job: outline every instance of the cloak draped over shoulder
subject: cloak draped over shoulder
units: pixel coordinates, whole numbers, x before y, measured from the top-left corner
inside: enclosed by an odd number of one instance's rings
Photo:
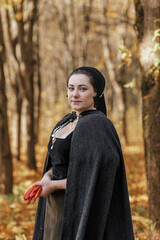
[[[67,177],[67,184],[65,196],[64,209],[62,228],[61,240],[134,240],[128,193],[125,169],[122,152],[118,136],[114,127],[110,120],[101,111],[93,110],[89,110],[80,114],[80,118],[74,131],[72,138],[70,153],[69,165]],[[45,210],[45,198],[40,198],[37,211],[33,240],[43,240],[43,233]],[[68,120],[72,114],[68,114],[60,121],[56,127]],[[47,167],[49,155],[47,154],[44,170],[44,174],[47,170]]]

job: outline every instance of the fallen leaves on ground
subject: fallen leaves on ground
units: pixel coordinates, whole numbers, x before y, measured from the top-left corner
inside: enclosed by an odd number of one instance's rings
[[[142,144],[138,144],[140,145],[125,146],[123,150],[126,168],[128,186],[129,190],[129,195],[131,207],[132,217],[135,236],[135,240],[147,240],[148,238],[148,231],[149,225],[151,225],[152,224],[148,217],[148,201],[147,188],[147,184],[145,172],[145,167],[144,152]]]
[[[5,195],[0,195],[0,240],[2,239],[9,240],[13,239],[18,240],[28,240],[32,239],[36,210],[38,200],[33,204],[26,205],[26,202],[22,199],[25,193],[32,185],[36,181],[41,179],[41,178],[46,151],[46,146],[45,148],[41,146],[36,147],[40,147],[41,151],[36,151],[38,152],[37,156],[37,170],[29,170],[26,166],[25,156],[21,161],[13,160],[14,172],[13,174],[14,180],[13,194]]]
[[[13,194],[9,195],[0,195],[0,239],[3,240],[28,240],[32,239],[35,218],[37,203],[27,205],[23,199],[24,193],[30,188],[33,183],[41,178],[42,170],[46,152],[46,147],[38,146],[36,147],[40,150],[36,156],[38,169],[37,171],[29,170],[26,166],[25,156],[21,161],[14,160],[14,181]],[[123,150],[126,168],[127,178],[129,191],[133,223],[135,235],[135,240],[148,240],[148,227],[152,224],[148,217],[148,205],[147,186],[145,174],[145,165],[144,158],[143,149],[142,145],[133,145],[131,146],[125,146]]]

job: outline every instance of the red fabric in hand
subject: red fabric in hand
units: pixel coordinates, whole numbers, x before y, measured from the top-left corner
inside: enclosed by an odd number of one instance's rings
[[[29,204],[31,201],[31,199],[33,204],[36,200],[36,199],[39,195],[42,189],[43,188],[39,185],[37,186],[33,186],[26,192],[24,196],[24,200],[27,200],[26,204]]]

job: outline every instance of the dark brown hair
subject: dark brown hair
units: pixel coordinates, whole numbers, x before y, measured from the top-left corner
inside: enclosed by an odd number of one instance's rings
[[[89,77],[90,82],[93,87],[95,92],[97,92],[97,91],[96,87],[95,82],[92,76],[88,71],[80,69],[76,69],[76,70],[72,72],[69,76],[67,80],[67,87],[68,85],[68,84],[70,77],[76,74],[83,74]]]

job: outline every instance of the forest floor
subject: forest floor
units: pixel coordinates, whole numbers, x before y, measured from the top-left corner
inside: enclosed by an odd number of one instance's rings
[[[20,240],[28,240],[32,239],[35,218],[37,203],[33,204],[26,205],[23,199],[23,196],[26,191],[32,184],[34,182],[40,179],[42,174],[43,164],[42,159],[45,159],[46,147],[39,146],[38,145],[36,149],[38,153],[36,156],[37,160],[37,171],[30,170],[26,167],[26,163],[25,154],[23,154],[23,159],[19,162],[15,160],[13,161],[14,169],[14,180],[13,195],[0,195],[0,239],[7,240],[11,239]],[[126,168],[128,185],[130,198],[131,207],[133,223],[135,235],[135,240],[144,240],[148,239],[148,228],[151,222],[148,218],[148,204],[147,189],[145,173],[145,166],[143,149],[142,145],[136,144],[138,145],[129,145],[124,147],[123,150]]]

